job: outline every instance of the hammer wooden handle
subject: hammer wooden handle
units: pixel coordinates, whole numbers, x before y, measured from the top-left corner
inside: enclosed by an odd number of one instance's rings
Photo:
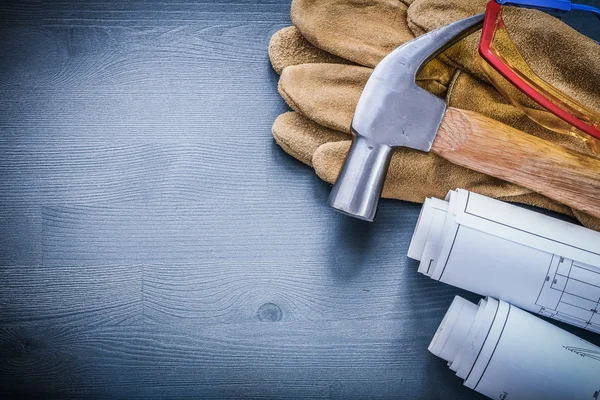
[[[432,151],[451,162],[507,181],[532,190],[566,205],[594,216],[600,218],[600,159],[573,151],[530,135],[474,112],[449,107],[446,112],[432,146]]]

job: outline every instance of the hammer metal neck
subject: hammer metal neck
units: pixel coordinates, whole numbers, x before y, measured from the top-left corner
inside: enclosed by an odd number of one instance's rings
[[[377,143],[358,134],[352,144],[350,152],[347,158],[329,197],[329,205],[341,213],[360,219],[368,221],[373,221],[376,213],[379,199],[381,195],[392,153],[392,148],[385,144]]]

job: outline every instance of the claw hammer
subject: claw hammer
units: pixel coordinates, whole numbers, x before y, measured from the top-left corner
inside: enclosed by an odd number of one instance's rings
[[[600,159],[575,152],[525,133],[474,112],[448,107],[444,101],[416,85],[415,81],[420,68],[451,45],[479,28],[483,20],[483,13],[450,24],[403,44],[381,60],[374,70],[359,99],[351,125],[351,131],[354,137],[351,148],[329,197],[329,205],[342,213],[373,222],[394,147],[406,147],[426,152],[431,151],[454,163],[530,189],[566,205],[600,218]]]

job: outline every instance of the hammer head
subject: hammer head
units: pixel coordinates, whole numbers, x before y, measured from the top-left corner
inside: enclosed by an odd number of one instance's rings
[[[352,123],[352,131],[355,136],[351,149],[329,198],[329,204],[338,211],[360,219],[373,221],[391,157],[393,147],[407,147],[422,151],[429,151],[446,110],[446,105],[444,101],[416,85],[416,77],[422,66],[460,39],[478,29],[483,19],[483,13],[453,23],[419,37],[398,47],[383,59],[375,68],[365,87],[357,105]]]

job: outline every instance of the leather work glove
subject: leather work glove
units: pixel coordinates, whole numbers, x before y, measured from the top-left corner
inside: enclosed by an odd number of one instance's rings
[[[278,91],[293,110],[278,117],[273,126],[273,135],[277,143],[289,154],[314,168],[318,176],[332,184],[336,180],[351,143],[349,129],[357,101],[375,65],[394,48],[418,35],[452,22],[484,11],[486,0],[419,0],[402,2],[398,0],[292,0],[291,18],[295,26],[282,29],[274,34],[269,45],[269,55],[275,71],[281,74]],[[443,198],[449,190],[461,188],[499,199],[533,205],[576,217],[585,226],[600,231],[600,220],[521,187],[453,164],[432,153],[425,153],[400,147],[393,154],[383,191],[382,197],[422,203],[426,197]],[[488,82],[479,64],[477,49],[479,34],[475,33],[455,45],[425,66],[416,79],[418,85],[438,96],[445,97],[450,106],[477,112],[523,131],[583,153],[591,154],[589,148],[581,140],[552,132],[538,125],[513,106]],[[595,42],[576,32],[552,16],[535,10],[517,9],[514,23],[523,25],[524,29],[544,51],[533,49],[529,55],[539,57],[532,65],[542,65],[551,77],[549,81],[585,104],[600,110],[598,86],[589,82],[600,82],[600,59]],[[558,35],[563,46],[553,46]],[[570,58],[575,54],[582,58],[576,61]],[[555,58],[560,53],[565,57]],[[545,38],[540,41],[538,34]]]

